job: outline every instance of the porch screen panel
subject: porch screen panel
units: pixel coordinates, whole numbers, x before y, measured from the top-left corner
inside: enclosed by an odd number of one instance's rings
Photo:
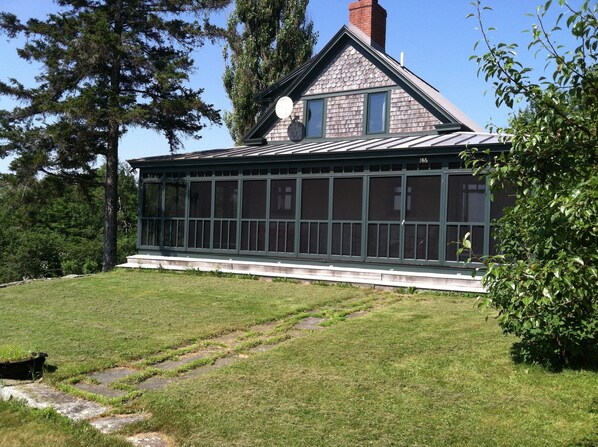
[[[143,183],[142,204],[141,233],[141,240],[140,242],[142,246],[160,246],[161,220],[160,212],[161,208],[161,185],[158,183]]]
[[[296,180],[292,179],[271,180],[270,203],[269,244],[269,251],[293,253],[295,249],[295,229],[296,207]]]
[[[394,258],[399,258],[400,230],[402,199],[402,177],[374,177],[370,179],[368,221],[368,234],[367,253],[368,257]]]
[[[503,216],[505,208],[515,206],[515,190],[512,185],[506,185],[504,189],[494,192],[490,208],[491,233],[490,238],[490,247],[489,249],[490,255],[496,255],[500,251],[499,246],[499,242],[496,234],[498,229],[498,225],[495,222]]]
[[[241,230],[241,250],[254,251],[265,251],[266,208],[266,202],[267,182],[264,180],[251,181],[243,181],[243,200]]]
[[[447,219],[447,236],[446,240],[447,246],[446,257],[447,261],[466,261],[472,253],[475,257],[483,256],[484,244],[485,200],[486,185],[484,178],[480,178],[469,175],[450,175],[448,183]],[[472,252],[464,252],[457,256],[457,250],[466,233],[470,233],[470,240],[472,244]]]
[[[335,178],[333,186],[332,247],[332,255],[353,256],[361,256],[361,236],[362,214],[362,206],[363,200],[362,196],[363,178]]]
[[[329,186],[329,179],[305,179],[302,181],[301,204],[300,243],[300,252],[306,254],[327,254],[328,226]]]
[[[189,216],[188,243],[189,248],[210,249],[211,216],[212,200],[212,182],[191,182],[190,187]]]
[[[440,176],[408,176],[406,182],[406,202],[404,232],[405,233],[403,254],[405,259],[438,261],[439,257],[439,232],[440,210],[440,196],[441,180]]]
[[[186,188],[185,183],[165,183],[164,204],[163,239],[163,247],[184,247],[185,227]]]
[[[213,249],[218,250],[235,250],[237,246],[236,236],[237,224],[238,190],[238,181],[217,181],[215,185],[214,222]]]

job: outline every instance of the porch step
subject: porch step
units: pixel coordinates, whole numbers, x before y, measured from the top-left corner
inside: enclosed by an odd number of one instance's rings
[[[243,274],[265,277],[281,277],[300,280],[340,282],[388,287],[398,287],[448,291],[481,293],[485,292],[478,277],[472,277],[469,271],[460,271],[441,273],[409,270],[405,268],[397,267],[392,269],[360,268],[331,265],[299,264],[301,263],[254,261],[214,258],[175,257],[154,255],[136,255],[127,257],[127,263],[117,266],[124,268],[134,268],[176,270],[220,271],[224,273]]]

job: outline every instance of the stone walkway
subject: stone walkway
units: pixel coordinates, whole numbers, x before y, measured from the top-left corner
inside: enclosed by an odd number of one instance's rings
[[[144,360],[83,376],[75,383],[63,383],[59,387],[87,398],[76,397],[64,391],[57,390],[40,381],[26,383],[0,380],[0,398],[7,400],[11,398],[24,400],[29,406],[36,408],[52,407],[60,414],[76,421],[86,420],[94,427],[103,433],[116,434],[126,426],[151,418],[150,413],[118,414],[123,402],[133,400],[142,393],[161,389],[174,383],[200,376],[271,349],[289,340],[304,336],[315,330],[323,330],[328,325],[367,315],[373,308],[388,304],[388,299],[381,300],[373,295],[368,302],[350,300],[324,307],[290,315],[280,320],[254,325],[246,331],[237,331],[207,339],[191,345],[160,353],[154,357],[156,361]],[[171,447],[176,444],[162,433],[138,433],[125,439],[136,447]],[[97,401],[110,403],[101,404]]]

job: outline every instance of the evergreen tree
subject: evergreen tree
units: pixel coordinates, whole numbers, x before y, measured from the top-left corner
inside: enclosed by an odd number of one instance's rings
[[[228,44],[224,51],[227,64],[223,78],[225,88],[233,107],[233,112],[224,116],[232,138],[237,144],[241,144],[243,138],[255,123],[260,111],[260,106],[255,99],[257,94],[271,85],[311,58],[317,35],[313,30],[313,23],[306,18],[306,10],[309,0],[237,0],[235,10],[229,19],[227,38]]]
[[[0,111],[0,140],[6,141],[0,148],[0,156],[15,155],[11,167],[20,178],[30,178],[40,172],[78,182],[92,182],[96,180],[94,166],[98,156],[104,157],[107,170],[103,183],[105,189],[103,263],[104,271],[113,268],[116,262],[119,140],[128,128],[136,126],[163,132],[172,151],[180,147],[182,135],[195,136],[205,126],[205,122],[220,123],[219,112],[201,99],[202,90],[189,89],[186,85],[193,62],[189,53],[220,32],[208,22],[207,14],[226,6],[231,0],[55,0],[61,10],[43,20],[32,19],[22,23],[14,14],[0,13],[0,29],[12,38],[18,35],[27,36],[27,42],[18,52],[21,58],[39,63],[41,67],[35,87],[27,87],[14,79],[0,83],[0,94],[10,96],[23,105],[8,111]]]

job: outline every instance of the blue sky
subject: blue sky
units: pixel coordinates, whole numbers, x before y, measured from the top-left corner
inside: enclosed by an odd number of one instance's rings
[[[474,53],[473,46],[481,37],[475,20],[465,17],[474,10],[469,0],[378,0],[388,13],[386,52],[398,59],[404,53],[405,66],[438,89],[442,94],[482,126],[486,126],[490,121],[500,125],[506,124],[509,109],[496,107],[490,85],[477,76],[477,65],[468,58]],[[540,54],[537,60],[525,52],[529,36],[521,31],[530,28],[535,19],[525,14],[535,12],[541,0],[485,0],[494,10],[486,14],[486,26],[496,27],[495,41],[521,42],[522,60],[542,72],[545,59]],[[195,53],[196,70],[191,79],[191,85],[205,89],[203,99],[221,110],[230,110],[230,104],[224,90],[221,79],[224,68],[221,46],[207,44]],[[316,52],[323,47],[342,26],[348,23],[348,6],[351,0],[311,0],[308,13],[319,34]],[[120,160],[156,155],[164,155],[169,151],[166,141],[160,134],[132,128],[121,140]],[[0,38],[0,79],[16,78],[28,85],[33,81],[37,67],[20,60],[14,51],[23,41],[9,41],[3,34]],[[13,12],[22,19],[33,17],[43,18],[46,14],[55,10],[52,0],[0,0],[0,11]],[[208,127],[202,131],[200,140],[186,140],[184,152],[214,148],[230,147],[232,143],[225,125]],[[224,25],[230,9],[213,18],[216,23]],[[9,108],[12,103],[5,98],[0,97],[0,109]],[[8,160],[0,160],[0,172],[7,172]],[[560,10],[555,1],[553,17]],[[572,5],[579,4],[582,0],[572,0]]]

